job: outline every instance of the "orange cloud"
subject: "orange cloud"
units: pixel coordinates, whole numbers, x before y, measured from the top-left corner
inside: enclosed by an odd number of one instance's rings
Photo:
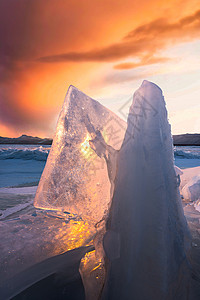
[[[43,135],[50,135],[58,113],[61,106],[68,86],[72,83],[89,94],[91,81],[103,68],[108,63],[114,65],[115,75],[107,79],[107,84],[113,80],[116,82],[132,80],[134,77],[129,74],[118,75],[118,69],[124,69],[124,73],[128,69],[160,62],[165,62],[168,60],[158,52],[171,43],[178,43],[184,40],[190,40],[198,38],[199,24],[199,12],[193,13],[199,6],[198,0],[170,0],[166,1],[154,0],[143,0],[139,1],[125,0],[105,0],[97,1],[87,0],[83,1],[79,0],[68,1],[58,0],[50,0],[46,1],[38,0],[0,0],[0,124],[0,135],[6,134],[10,132],[23,133],[30,133],[35,132]],[[124,63],[123,59],[137,58],[139,63],[128,62]],[[177,20],[177,6],[179,11],[179,20]],[[166,19],[160,18],[166,15]]]
[[[70,61],[77,62],[89,62],[87,61],[110,62],[129,57],[145,57],[148,53],[148,56],[156,54],[157,51],[165,47],[172,42],[176,43],[187,40],[191,40],[199,37],[200,29],[200,9],[193,14],[180,19],[174,23],[170,23],[165,19],[161,18],[136,28],[123,38],[121,42],[112,44],[110,46],[83,52],[74,52],[74,51],[57,55],[42,57],[38,60],[41,62],[51,62],[49,63]],[[141,62],[138,66],[142,65],[143,62],[148,64],[148,61],[143,58]],[[160,58],[152,58],[152,61],[158,62]],[[133,64],[133,68],[137,66],[137,64]]]
[[[126,36],[125,36],[124,40],[138,40],[142,38],[144,38],[148,35],[151,38],[165,37],[169,39],[170,38],[175,38],[173,37],[180,39],[184,38],[188,36],[188,34],[192,34],[193,35],[188,37],[190,38],[194,38],[199,36],[200,22],[200,10],[197,10],[196,12],[188,16],[182,18],[173,23],[168,22],[167,18],[162,18],[155,20],[151,22],[138,27],[132,31]],[[159,34],[159,36],[156,35]]]
[[[165,57],[155,57],[145,56],[137,63],[127,62],[115,65],[114,68],[114,69],[118,69],[120,70],[125,69],[123,70],[131,69],[146,65],[150,65],[153,64],[166,62],[170,60],[169,58]]]

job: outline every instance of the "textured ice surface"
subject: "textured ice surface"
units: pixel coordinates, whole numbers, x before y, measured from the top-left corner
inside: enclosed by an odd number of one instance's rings
[[[120,149],[126,129],[126,123],[106,108],[96,101],[87,96],[74,87],[70,86],[60,114],[51,150],[38,187],[34,203],[35,207],[46,209],[66,211],[80,216],[88,220],[94,224],[100,221],[107,210],[112,190],[113,179],[115,175],[115,169],[110,167],[111,160],[115,158],[115,151]]]
[[[103,283],[100,278],[105,278],[101,273],[105,271],[100,266],[102,262],[102,255],[98,254],[100,248],[97,244],[102,242],[102,232],[98,232],[98,239],[96,236],[97,230],[95,226],[104,216],[108,208],[113,189],[113,184],[116,172],[116,158],[125,134],[127,124],[113,113],[75,88],[71,86],[68,91],[62,110],[60,114],[52,147],[38,187],[34,203],[36,207],[44,209],[31,215],[18,216],[13,220],[7,219],[0,223],[0,232],[1,240],[0,249],[1,253],[0,272],[0,293],[13,290],[18,274],[22,277],[23,272],[28,272],[29,268],[44,260],[68,251],[92,244],[94,239],[98,250],[87,255],[81,261],[80,270],[87,294],[91,286],[96,287],[95,295],[100,293]],[[22,290],[27,285],[21,285]],[[28,280],[33,283],[31,276]],[[5,213],[1,218],[6,218]],[[3,189],[6,194],[7,189]]]
[[[182,194],[184,198],[185,201],[192,201],[192,202],[196,201],[200,199],[200,175],[196,176],[195,176],[183,187],[182,192]]]
[[[179,167],[175,166],[174,166],[177,177],[179,174],[179,176],[183,174],[183,172]]]
[[[197,211],[198,210],[199,212],[200,208],[199,204],[200,202],[200,167],[196,167],[194,168],[190,168],[183,170],[183,171],[180,177],[181,181],[180,188],[180,192],[185,203],[190,202],[190,204],[193,204]]]
[[[189,234],[187,224],[184,216],[178,188],[178,182],[174,167],[172,141],[170,126],[167,119],[167,113],[161,89],[153,83],[144,81],[139,89],[135,92],[128,119],[128,131],[118,157],[118,168],[115,183],[115,187],[109,217],[107,221],[107,230],[104,240],[104,247],[107,258],[106,279],[102,299],[116,300],[121,299],[127,300],[132,299],[142,300],[147,299],[179,299],[183,300],[187,298],[188,279],[190,274],[187,262],[186,254],[189,246]]]
[[[0,237],[1,241],[0,246],[0,298],[9,300],[14,292],[18,292],[24,289],[28,286],[48,275],[47,270],[42,270],[36,269],[32,277],[28,278],[22,273],[25,272],[30,275],[29,268],[47,259],[71,250],[92,244],[92,241],[96,232],[87,222],[82,220],[79,218],[75,218],[67,214],[65,218],[57,212],[54,213],[46,211],[38,211],[30,215],[25,215],[12,220],[0,221]],[[67,257],[66,257],[62,264],[71,263],[67,261]],[[55,262],[54,267],[54,272],[58,266]],[[18,282],[18,277],[21,278],[16,286],[16,279]],[[78,255],[77,259],[82,259]],[[82,257],[85,254],[83,250]],[[4,293],[7,297],[3,297]]]
[[[141,87],[134,95],[133,103],[130,110],[125,140],[123,141],[126,124],[108,110],[73,87],[69,88],[59,119],[51,151],[37,191],[35,207],[58,211],[39,210],[32,214],[18,217],[14,220],[6,220],[0,223],[1,250],[0,273],[0,294],[13,295],[10,291],[16,289],[15,282],[22,290],[24,285],[19,285],[19,277],[25,282],[27,288],[27,281],[40,280],[47,270],[39,268],[34,269],[34,265],[66,251],[65,263],[71,263],[67,260],[69,251],[75,249],[74,259],[79,261],[86,251],[84,246],[95,244],[95,250],[85,255],[80,263],[80,271],[84,285],[87,300],[94,300],[99,298],[106,277],[102,298],[111,300],[132,299],[142,300],[147,299],[161,300],[166,299],[185,299],[189,271],[186,258],[188,230],[181,205],[178,188],[180,171],[176,175],[173,162],[172,140],[162,93],[158,87],[151,83],[144,81]],[[93,225],[101,220],[108,208],[110,209],[104,241],[106,257],[106,270],[102,261],[102,239],[105,229],[97,230]],[[22,275],[31,270],[33,265],[35,278],[27,278]],[[109,203],[114,188],[111,209]],[[57,260],[56,257],[52,268],[56,268]],[[78,214],[82,217],[72,215],[67,212]],[[76,257],[76,249],[81,251]]]
[[[194,208],[198,211],[200,212],[200,175],[198,174],[194,176],[193,176],[184,186],[181,191],[181,192],[184,202],[189,202],[194,205]],[[194,169],[196,169],[195,167]]]

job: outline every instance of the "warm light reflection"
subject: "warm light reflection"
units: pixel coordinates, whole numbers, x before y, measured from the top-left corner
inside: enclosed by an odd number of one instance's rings
[[[102,267],[103,259],[97,259],[95,254],[95,250],[92,251],[87,253],[86,253],[84,257],[81,260],[81,268],[82,272],[83,270],[86,271],[86,269],[88,273],[90,273]]]
[[[65,250],[63,251],[67,251],[83,246],[87,246],[92,243],[91,242],[96,232],[92,226],[87,222],[81,221],[72,221],[72,220],[68,223],[63,222],[56,235],[56,239],[59,241],[60,239],[66,246]]]
[[[88,264],[88,263],[91,259],[91,257],[93,258],[95,254],[95,250],[92,251],[85,254],[85,255],[81,260],[81,266],[84,270]],[[92,267],[90,271],[91,273],[92,269]],[[96,259],[95,260],[96,262]]]
[[[106,131],[105,128],[102,132],[102,135],[106,144],[108,144],[109,140],[109,136]]]
[[[84,157],[88,159],[94,154],[94,152],[91,148],[89,142],[92,138],[90,136],[88,132],[87,135],[84,141],[83,142],[82,144],[81,142],[81,151]]]
[[[101,258],[97,259],[96,256],[95,251],[93,251],[86,253],[86,254],[81,260],[80,266],[79,269],[84,285],[86,296],[86,298],[89,298],[89,294],[91,296],[90,299],[99,299],[99,296],[104,284],[105,277],[105,273],[104,262]]]
[[[56,136],[57,140],[57,142],[56,140],[57,144],[60,144],[63,137],[64,136],[63,125],[59,123],[57,126]]]

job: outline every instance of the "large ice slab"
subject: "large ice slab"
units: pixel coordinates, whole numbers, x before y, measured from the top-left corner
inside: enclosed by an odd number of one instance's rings
[[[104,247],[106,255],[106,279],[102,299],[117,300],[124,300],[135,299],[139,300],[150,299],[158,300],[165,299],[187,299],[187,290],[189,282],[190,272],[186,255],[190,244],[190,236],[183,211],[178,187],[179,182],[174,169],[172,140],[170,126],[168,122],[164,98],[161,89],[153,83],[144,81],[139,89],[135,92],[129,114],[127,133],[118,157],[118,166],[113,197],[109,216],[106,227],[106,233],[104,237]],[[130,140],[130,133],[133,134]]]
[[[72,257],[67,255],[75,250],[73,257],[77,264],[77,274],[78,272],[79,264],[82,257],[89,251],[94,248],[91,243],[96,233],[95,228],[91,226],[88,222],[66,214],[65,218],[58,212],[50,213],[47,211],[38,210],[31,214],[26,214],[16,218],[0,221],[0,236],[1,240],[0,247],[0,294],[3,300],[10,299],[17,294],[33,284],[57,271],[59,267],[56,257],[61,254],[65,253],[62,263],[68,270],[68,265],[73,264]],[[53,257],[54,262],[50,270],[48,264],[40,268],[35,268],[35,265]],[[73,271],[71,276],[74,276]],[[90,245],[91,247],[85,247]]]
[[[126,123],[113,113],[96,101],[90,98],[73,86],[70,86],[60,114],[51,150],[38,187],[34,203],[35,207],[45,209],[65,211],[78,215],[89,220],[94,224],[100,221],[103,217],[108,208],[112,191],[112,187],[115,170],[110,168],[110,157],[113,151],[120,149],[126,129]]]

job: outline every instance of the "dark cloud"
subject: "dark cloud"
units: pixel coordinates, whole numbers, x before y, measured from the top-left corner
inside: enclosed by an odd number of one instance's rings
[[[134,44],[131,42],[124,42],[112,45],[108,47],[106,47],[102,49],[95,49],[91,51],[85,52],[71,52],[63,54],[56,55],[39,58],[38,61],[43,62],[62,62],[66,61],[81,62],[95,61],[100,62],[110,62],[115,61],[134,54],[136,55],[140,53],[142,48],[144,49],[146,41],[147,40],[143,39],[138,44]]]
[[[170,39],[171,38],[177,37],[180,39],[185,37],[190,33],[194,34],[197,38],[199,34],[200,24],[200,9],[193,14],[183,18],[174,23],[169,23],[167,19],[163,18],[158,19],[151,22],[138,27],[132,31],[126,36],[125,36],[124,40],[135,40],[143,38],[147,36],[147,35],[156,38],[160,38],[165,37]]]

